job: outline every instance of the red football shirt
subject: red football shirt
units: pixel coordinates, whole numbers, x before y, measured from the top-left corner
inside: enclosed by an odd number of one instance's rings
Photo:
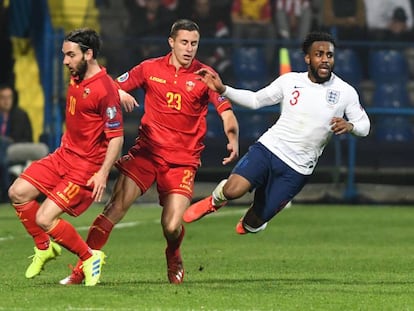
[[[181,68],[177,71],[175,67],[169,63],[171,53],[163,57],[146,60],[136,66],[126,73],[117,78],[117,82],[123,90],[129,91],[140,87],[145,91],[144,108],[145,112],[141,120],[139,136],[151,153],[158,155],[169,163],[184,165],[199,165],[201,153],[204,148],[203,140],[207,130],[206,117],[209,103],[213,104],[220,115],[224,110],[231,109],[231,104],[227,99],[212,91],[201,81],[197,80],[197,75],[193,73],[203,67],[211,69],[197,60],[194,60],[189,68]]]
[[[123,136],[123,122],[118,89],[112,78],[106,73],[106,69],[102,68],[100,72],[92,77],[84,80],[77,84],[75,80],[71,78],[67,93],[66,106],[66,130],[62,138],[61,146],[66,152],[75,156],[74,159],[79,158],[78,166],[79,170],[102,165],[105,157],[109,139],[115,137]]]

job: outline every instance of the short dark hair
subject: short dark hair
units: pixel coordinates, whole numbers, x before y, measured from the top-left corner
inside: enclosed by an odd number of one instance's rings
[[[178,19],[172,26],[170,32],[170,36],[171,38],[175,38],[176,37],[179,30],[195,31],[200,32],[199,27],[196,23],[190,20],[186,19]]]
[[[80,48],[83,53],[87,51],[88,49],[92,49],[93,53],[93,58],[96,59],[99,54],[101,46],[101,42],[100,38],[98,34],[95,30],[88,28],[81,28],[72,31],[64,37],[64,41],[68,41],[76,43],[80,46]]]
[[[336,48],[336,44],[335,40],[332,35],[326,32],[317,31],[313,31],[308,34],[305,39],[302,46],[302,50],[305,55],[309,53],[309,49],[314,42],[319,41],[323,41],[332,43]]]

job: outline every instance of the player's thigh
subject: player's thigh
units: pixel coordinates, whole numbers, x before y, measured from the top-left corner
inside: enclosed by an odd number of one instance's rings
[[[271,159],[272,161],[272,153],[260,143],[256,143],[250,146],[248,151],[238,162],[234,168],[228,182],[225,186],[224,194],[230,198],[237,198],[244,194],[248,191],[261,186],[265,184],[272,166]]]
[[[279,170],[269,177],[268,182],[262,186],[258,187],[255,192],[253,207],[256,215],[261,219],[266,222],[272,218],[284,208],[288,202],[292,200],[302,189],[307,182],[308,176],[300,174],[295,171],[282,162],[280,161],[282,166],[283,174]]]
[[[151,154],[146,150],[137,148],[135,149],[132,148],[132,154],[128,154],[122,157],[115,164],[116,168],[119,170],[120,174],[118,179],[121,184],[126,184],[130,181],[121,176],[123,175],[127,177],[135,183],[140,190],[140,195],[144,194],[153,184],[157,175],[157,164],[154,160]]]
[[[126,175],[120,174],[116,182],[109,201],[106,205],[104,211],[105,216],[109,218],[113,223],[119,222],[124,216],[135,201],[142,193],[141,189],[138,186],[135,181],[130,178]]]
[[[179,194],[187,198],[189,203],[191,201],[194,189],[194,181],[196,173],[196,168],[189,166],[184,166],[170,165],[166,163],[157,167],[157,188],[159,195],[160,205],[164,207],[167,205],[165,204],[172,205],[170,201],[174,202],[178,200],[171,200],[170,194]],[[174,206],[181,206],[178,204],[174,204]],[[187,206],[183,207],[186,208]]]

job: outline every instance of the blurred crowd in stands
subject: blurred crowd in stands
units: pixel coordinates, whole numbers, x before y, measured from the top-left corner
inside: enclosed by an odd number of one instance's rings
[[[165,39],[168,35],[171,24],[178,18],[190,18],[199,24],[203,36],[198,57],[224,75],[230,70],[231,63],[230,46],[222,39],[230,39],[232,43],[231,48],[239,47],[247,40],[265,40],[265,57],[268,65],[272,66],[276,59],[277,46],[271,42],[290,42],[303,39],[307,32],[318,29],[326,30],[335,35],[339,42],[344,41],[413,42],[413,0],[239,0],[95,0],[95,4],[100,13],[100,30],[105,44],[103,54],[106,59],[109,72],[117,75],[146,58],[163,54],[169,49]],[[2,48],[0,52],[1,67],[0,74],[0,83],[13,83],[12,70],[13,64],[10,40],[8,33],[7,9],[4,4],[6,0],[0,0],[1,7],[0,16],[0,40]],[[207,44],[210,40],[216,40],[217,44]]]
[[[303,39],[307,32],[318,29],[330,31],[340,41],[412,42],[413,37],[413,0],[242,0],[102,0],[97,2],[101,12],[101,32],[110,42],[107,53],[108,63],[110,71],[118,74],[141,60],[154,55],[163,55],[169,46],[164,42],[173,21],[178,18],[190,18],[199,24],[202,34],[202,43],[212,39],[232,39],[232,47],[240,47],[242,41],[249,40],[268,40],[264,48],[267,62],[271,67],[276,59],[277,46],[272,41],[289,42]],[[228,45],[222,44],[207,44],[199,49],[198,58],[211,65],[222,74],[229,70],[231,61]],[[127,57],[114,50],[118,44],[109,38],[121,38],[119,43],[126,49]],[[137,42],[136,38],[144,38],[149,43],[144,45]]]

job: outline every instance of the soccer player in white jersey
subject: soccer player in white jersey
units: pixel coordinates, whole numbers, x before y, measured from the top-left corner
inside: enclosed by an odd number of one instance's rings
[[[250,147],[248,152],[239,161],[228,178],[220,182],[210,196],[190,206],[183,215],[184,222],[193,222],[225,205],[227,201],[239,198],[249,191],[255,190],[254,200],[251,206],[235,227],[238,234],[255,233],[265,229],[268,222],[278,213],[298,194],[307,182],[332,134],[337,135],[349,133],[359,136],[367,136],[370,129],[370,121],[359,101],[359,96],[354,88],[333,73],[335,49],[335,42],[330,34],[322,32],[310,32],[303,43],[304,60],[308,66],[308,72],[291,72],[280,76],[269,85],[255,92],[248,90],[236,89],[222,83],[219,75],[204,69],[199,71],[200,78],[212,89],[227,97],[236,104],[254,109],[281,103],[281,115],[275,124],[270,128]]]

